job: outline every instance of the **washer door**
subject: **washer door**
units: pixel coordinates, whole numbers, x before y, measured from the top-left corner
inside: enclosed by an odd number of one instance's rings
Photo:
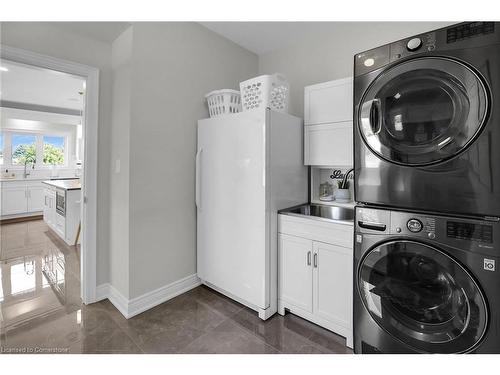
[[[488,105],[488,97],[486,89],[478,75],[467,66],[457,61],[445,58],[427,57],[407,61],[394,66],[378,76],[366,92],[359,109],[359,127],[364,141],[373,152],[388,161],[409,166],[421,166],[440,162],[452,157],[464,150],[479,133],[486,118]]]
[[[363,259],[358,269],[358,284],[359,292],[365,307],[380,327],[394,337],[418,351],[428,353],[456,353],[467,352],[477,345],[485,333],[487,322],[487,312],[486,303],[478,286],[472,277],[460,264],[440,250],[419,242],[401,240],[388,242],[373,248]]]

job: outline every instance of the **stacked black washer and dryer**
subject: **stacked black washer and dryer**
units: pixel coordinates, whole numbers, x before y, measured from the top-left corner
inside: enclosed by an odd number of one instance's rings
[[[354,84],[355,196],[357,203],[355,221],[354,301],[355,353],[500,353],[500,185],[500,23],[486,22],[472,22],[459,24],[412,37],[358,54],[354,57]]]

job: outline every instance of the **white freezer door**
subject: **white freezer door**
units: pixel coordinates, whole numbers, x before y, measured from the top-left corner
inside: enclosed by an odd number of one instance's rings
[[[266,244],[265,143],[265,111],[241,113],[217,119],[200,120],[198,124],[197,176],[197,261],[198,277],[227,292],[262,309],[269,307],[269,291],[266,284],[266,271],[269,260],[269,250]]]

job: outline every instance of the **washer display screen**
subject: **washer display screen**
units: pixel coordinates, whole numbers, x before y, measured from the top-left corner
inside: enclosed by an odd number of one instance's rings
[[[447,221],[447,237],[459,239],[471,240],[480,242],[493,243],[492,234],[492,226],[471,223],[451,221]]]

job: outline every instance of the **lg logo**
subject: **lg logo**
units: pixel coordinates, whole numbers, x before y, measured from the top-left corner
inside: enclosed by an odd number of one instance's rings
[[[484,259],[484,263],[483,266],[484,270],[493,271],[495,271],[495,260],[488,259]]]

